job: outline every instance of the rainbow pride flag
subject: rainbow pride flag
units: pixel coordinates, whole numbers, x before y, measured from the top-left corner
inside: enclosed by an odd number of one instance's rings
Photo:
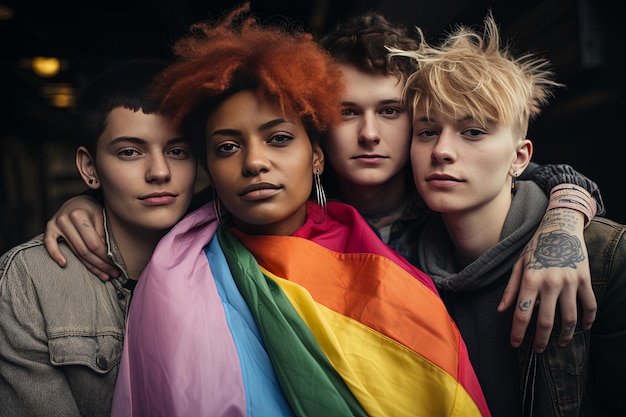
[[[317,205],[310,203],[307,223],[292,236],[248,236],[237,230],[216,229],[215,215],[208,205],[187,216],[162,240],[138,285],[130,313],[124,352],[114,400],[114,416],[213,416],[217,415],[378,416],[489,416],[489,412],[469,360],[466,348],[428,276],[420,272],[384,244],[354,209],[340,203],[330,203],[325,221]]]

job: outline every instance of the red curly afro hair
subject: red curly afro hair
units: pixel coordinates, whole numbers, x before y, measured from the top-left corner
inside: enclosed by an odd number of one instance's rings
[[[265,99],[278,105],[284,113],[299,116],[308,128],[322,132],[340,119],[343,88],[342,74],[327,52],[316,43],[311,35],[298,30],[288,31],[285,27],[262,25],[249,14],[250,7],[247,3],[232,10],[221,22],[200,22],[190,26],[191,35],[182,38],[174,44],[173,51],[177,61],[162,73],[155,83],[156,96],[163,102],[159,111],[187,134],[191,134],[199,140],[211,110],[229,96],[244,89],[252,90]]]

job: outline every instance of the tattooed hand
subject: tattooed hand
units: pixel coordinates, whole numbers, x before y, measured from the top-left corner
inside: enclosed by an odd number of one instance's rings
[[[528,268],[535,269],[540,269],[552,267],[570,267],[576,269],[576,263],[583,261],[585,258],[580,240],[569,232],[559,230],[555,230],[547,233],[540,233],[537,246],[532,253],[533,257],[533,261],[529,263]]]
[[[533,343],[533,347],[536,352],[542,352],[546,347],[554,324],[557,302],[561,312],[561,327],[558,342],[559,346],[566,346],[572,339],[578,318],[577,305],[577,296],[582,307],[582,328],[588,330],[594,322],[597,306],[592,288],[586,247],[583,242],[584,216],[580,212],[566,208],[557,208],[547,212],[534,236],[528,243],[514,267],[508,284],[498,309],[501,312],[509,308],[517,297],[510,340],[513,347],[517,347],[521,344],[536,305],[538,309],[537,326]]]

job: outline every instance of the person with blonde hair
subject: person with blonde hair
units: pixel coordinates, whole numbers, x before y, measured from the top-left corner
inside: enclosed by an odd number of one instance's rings
[[[425,227],[419,238],[419,266],[432,277],[449,311],[456,322],[466,343],[489,406],[494,416],[609,416],[626,415],[626,406],[621,397],[626,364],[623,353],[626,349],[626,227],[605,218],[592,219],[584,234],[586,244],[569,233],[578,220],[573,217],[565,228],[555,223],[545,225],[536,243],[529,243],[551,202],[535,184],[515,180],[529,165],[534,145],[527,137],[529,123],[536,118],[556,88],[560,87],[548,61],[532,53],[515,56],[501,39],[493,15],[487,14],[482,32],[460,25],[447,35],[440,45],[430,46],[422,35],[419,47],[414,50],[392,50],[392,56],[414,59],[419,69],[409,77],[406,86],[407,99],[413,110],[413,134],[410,156],[417,190],[428,206],[439,215]],[[573,269],[581,259],[589,259],[593,290],[598,307],[596,320],[590,330],[576,325],[571,343],[565,347],[557,346],[558,332],[553,331],[546,349],[540,354],[533,351],[531,337],[526,337],[519,349],[513,349],[508,342],[509,315],[499,315],[494,312],[514,264],[522,252],[527,252],[530,260],[524,266],[531,269],[557,265]],[[558,187],[551,193],[558,199],[565,191],[570,196],[561,203],[588,210],[588,201],[577,187],[568,186],[566,190]],[[521,298],[516,308],[523,310],[533,309],[533,298]],[[535,317],[532,326],[540,326]]]

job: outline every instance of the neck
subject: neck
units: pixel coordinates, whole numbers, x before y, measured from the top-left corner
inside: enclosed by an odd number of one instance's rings
[[[510,193],[504,193],[487,204],[470,210],[455,212],[443,213],[442,217],[450,237],[455,247],[455,259],[458,264],[464,267],[475,260],[488,250],[499,242],[502,231],[511,203]]]
[[[143,229],[139,230],[126,224],[120,224],[114,219],[109,218],[111,231],[122,256],[129,278],[134,279],[139,279],[140,275],[150,259],[155,248],[160,239],[167,231],[160,230],[156,231]]]
[[[342,201],[355,207],[360,214],[373,225],[378,228],[384,227],[390,225],[401,217],[408,198],[409,191],[407,187],[406,180],[403,171],[390,180],[383,184],[372,186],[362,186],[339,180]]]

